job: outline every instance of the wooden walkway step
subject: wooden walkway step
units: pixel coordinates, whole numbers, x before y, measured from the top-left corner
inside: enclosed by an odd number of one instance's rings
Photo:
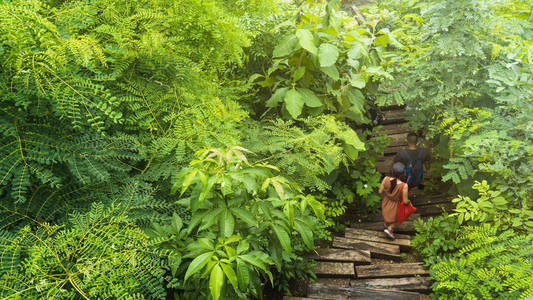
[[[398,245],[394,245],[382,243],[377,242],[346,238],[340,237],[334,237],[332,245],[337,248],[348,249],[369,250],[372,257],[388,258],[393,259],[401,259],[400,251],[400,247]]]
[[[384,225],[383,221],[378,221],[380,222],[372,222],[352,223],[350,227],[355,228],[364,229],[378,231],[383,231],[384,227]],[[415,232],[415,229],[413,221],[407,220],[406,221],[399,225],[394,228],[394,233],[402,233],[411,234]]]
[[[429,274],[428,270],[423,265],[423,263],[399,263],[397,264],[381,264],[377,265],[357,266],[356,271],[357,278],[368,278],[391,277],[402,277],[416,275],[425,275]]]
[[[318,276],[327,275],[325,276],[348,277],[354,277],[355,273],[354,264],[345,262],[328,262],[318,261],[312,271]]]
[[[312,284],[308,286],[308,298],[317,299],[324,299],[347,300],[355,299],[376,300],[416,300],[425,299],[423,295],[413,292],[394,290],[380,289],[361,287],[342,287],[318,284]]]
[[[400,246],[401,250],[407,250],[411,247],[411,243],[410,238],[408,239],[400,238],[400,234],[396,235],[396,240],[391,240],[384,232],[380,232],[368,230],[353,228],[346,228],[345,233],[345,237],[349,239],[353,239],[370,241],[375,242]]]
[[[350,281],[350,287],[363,287],[383,289],[388,289],[409,291],[422,292],[429,292],[431,289],[431,282],[428,278],[424,277],[406,277],[402,278],[389,278],[367,279],[356,279]]]
[[[389,135],[400,134],[406,134],[412,131],[412,129],[403,125],[404,124],[389,124],[387,125],[382,125],[382,129],[379,129],[378,133],[383,134]],[[374,136],[376,135],[375,133]]]
[[[352,262],[356,264],[370,264],[371,260],[370,251],[357,249],[358,250],[334,249],[318,249],[315,253],[311,254],[310,258],[317,260],[324,261],[333,261],[348,262]]]
[[[393,110],[385,111],[384,114],[384,120],[381,121],[382,124],[403,123],[407,121],[405,119],[406,115],[406,114],[405,110],[401,109],[397,110]]]

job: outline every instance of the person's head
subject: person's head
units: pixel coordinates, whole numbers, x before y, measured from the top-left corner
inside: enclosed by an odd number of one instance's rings
[[[405,171],[405,165],[401,162],[398,162],[394,163],[392,168],[391,177],[397,178],[404,182],[406,181],[407,177],[407,175]]]
[[[412,132],[410,132],[407,136],[407,138],[406,139],[409,146],[416,146],[418,142],[418,137],[416,133]]]

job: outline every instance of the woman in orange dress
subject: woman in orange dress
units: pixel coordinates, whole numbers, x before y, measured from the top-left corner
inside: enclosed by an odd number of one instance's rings
[[[385,225],[384,231],[391,239],[395,239],[393,231],[395,223],[398,204],[402,197],[405,204],[410,204],[408,197],[408,187],[406,183],[407,175],[405,172],[405,164],[398,162],[393,165],[391,175],[384,178],[379,189],[379,193],[382,197],[381,207]]]

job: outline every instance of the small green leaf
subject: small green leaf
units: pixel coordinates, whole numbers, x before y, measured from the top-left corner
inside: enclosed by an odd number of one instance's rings
[[[287,111],[289,112],[293,119],[296,119],[301,113],[305,102],[304,101],[301,94],[295,89],[294,88],[286,92],[284,99],[286,106]]]
[[[337,60],[339,55],[339,51],[337,47],[328,43],[325,43],[321,44],[318,50],[318,54],[319,62],[321,67],[327,67],[331,66],[335,64]]]
[[[294,70],[293,77],[293,81],[295,82],[302,78],[304,76],[306,69],[304,66],[300,66],[302,67],[297,68],[295,72]]]
[[[300,45],[309,52],[313,54],[313,55],[317,55],[318,51],[317,47],[315,46],[313,33],[307,29],[298,29],[296,33],[296,37],[298,38],[299,42]]]
[[[190,264],[186,272],[184,280],[186,281],[189,277],[201,270],[210,260],[213,254],[213,252],[207,252],[195,258]]]
[[[218,300],[220,296],[221,290],[225,280],[224,279],[224,275],[221,267],[217,263],[213,268],[210,275],[209,286],[211,294],[213,298],[213,300]]]
[[[347,88],[343,94],[347,99],[353,106],[354,109],[359,113],[363,113],[364,109],[365,97],[360,90],[352,88]]]
[[[321,67],[321,71],[332,79],[335,80],[339,80],[340,76],[337,67],[334,65],[327,67]]]
[[[275,107],[281,102],[282,102],[287,92],[288,88],[284,87],[285,88],[280,88],[276,90],[269,100],[266,101],[266,107]]]
[[[319,107],[323,106],[323,104],[319,97],[317,97],[315,93],[309,89],[303,88],[297,88],[297,90],[302,96],[306,106],[311,107]]]
[[[172,219],[172,224],[175,229],[176,229],[176,232],[179,232],[182,228],[183,224],[181,219],[178,214],[174,213],[173,212]]]

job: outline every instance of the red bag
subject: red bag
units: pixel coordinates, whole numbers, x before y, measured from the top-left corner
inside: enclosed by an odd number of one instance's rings
[[[403,200],[403,189],[405,185],[405,183],[403,183],[400,201],[398,204],[396,217],[396,221],[399,226],[402,222],[403,222],[413,213],[417,210],[416,207],[415,207],[410,204],[405,204]]]

